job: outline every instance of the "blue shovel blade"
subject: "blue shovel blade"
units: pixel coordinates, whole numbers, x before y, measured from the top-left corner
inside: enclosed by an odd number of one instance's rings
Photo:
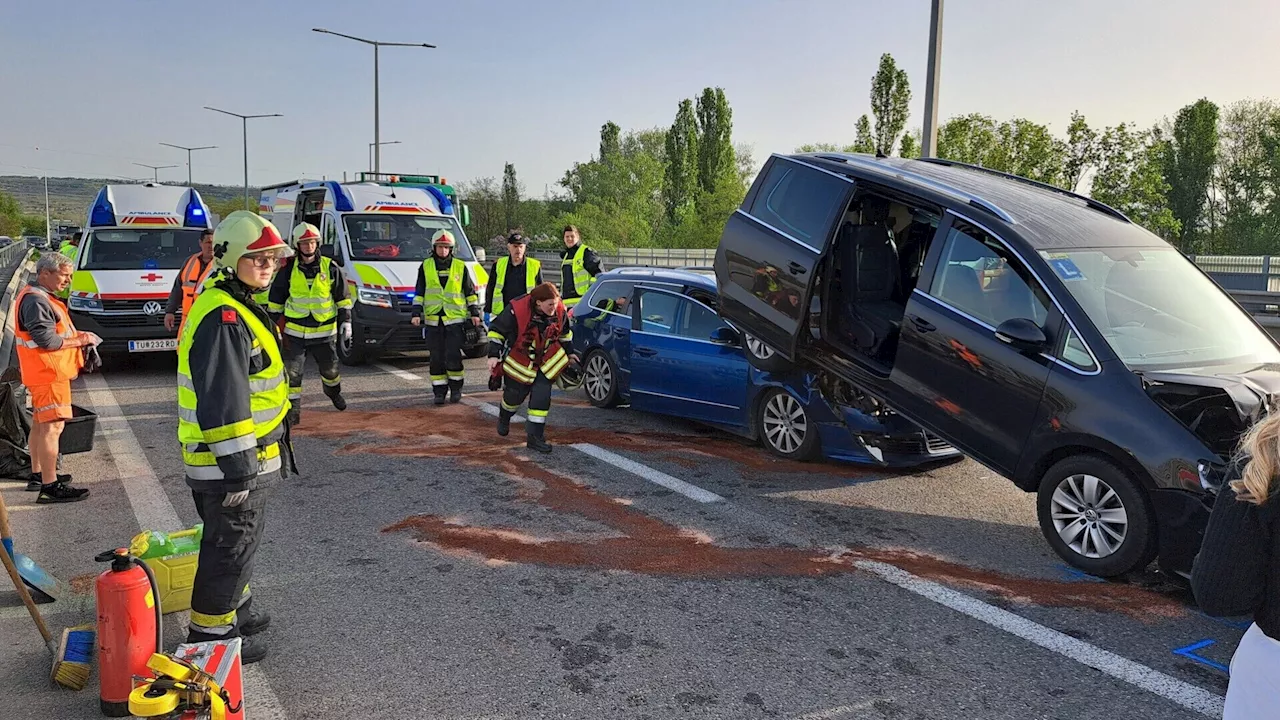
[[[28,557],[13,551],[11,539],[5,538],[3,542],[4,548],[12,558],[22,580],[32,592],[33,600],[38,603],[47,603],[55,601],[63,592],[61,584],[58,580],[44,570]]]

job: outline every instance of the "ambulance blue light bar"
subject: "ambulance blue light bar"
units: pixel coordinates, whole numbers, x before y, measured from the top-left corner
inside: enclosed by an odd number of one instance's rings
[[[453,206],[451,201],[442,190],[434,186],[427,186],[425,189],[436,199],[442,213],[449,215],[453,215]]]
[[[184,213],[184,227],[189,227],[206,228],[210,227],[210,221],[201,199],[197,192],[194,188],[189,191],[189,200]]]
[[[111,227],[116,225],[116,220],[114,210],[109,197],[108,188],[104,186],[98,194],[91,209],[89,222],[90,227]]]

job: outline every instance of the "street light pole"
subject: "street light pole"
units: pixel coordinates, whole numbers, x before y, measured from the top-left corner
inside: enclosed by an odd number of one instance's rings
[[[47,174],[44,178],[44,193],[46,217],[46,241],[51,242],[51,227],[49,202],[48,185],[48,178]]]
[[[320,28],[313,28],[314,32],[333,35],[373,46],[374,52],[374,122],[375,120],[373,151],[373,172],[376,174],[380,173],[380,148],[381,144],[380,137],[379,59],[379,46],[418,47],[434,49],[437,47],[426,43],[405,43],[376,41],[344,34]]]
[[[937,104],[938,100],[942,42],[943,0],[932,0],[931,8],[924,116],[922,138],[921,157],[934,157],[937,151],[938,119]]]
[[[244,161],[244,206],[246,210],[250,209],[249,196],[248,164],[247,145],[247,120],[251,119],[271,117],[281,117],[284,115],[277,113],[267,114],[245,115],[207,106],[203,108],[242,119],[242,130]]]
[[[166,169],[180,167],[176,165],[152,166],[147,164],[135,162],[132,164],[153,169],[153,182],[158,182],[158,169]]]
[[[188,186],[192,186],[191,152],[206,149],[216,149],[218,146],[187,147],[161,142],[160,145],[187,151],[188,182]]]
[[[375,146],[394,144],[401,144],[401,141],[385,141],[387,142],[369,143],[369,154],[370,172],[374,172],[373,167],[373,151]]]

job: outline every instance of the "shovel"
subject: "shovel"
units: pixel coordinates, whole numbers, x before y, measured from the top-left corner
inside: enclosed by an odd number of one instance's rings
[[[14,552],[6,505],[0,495],[0,541],[4,551],[12,560],[24,584],[30,589],[33,600],[37,603],[53,603],[64,591],[61,583],[27,556]]]

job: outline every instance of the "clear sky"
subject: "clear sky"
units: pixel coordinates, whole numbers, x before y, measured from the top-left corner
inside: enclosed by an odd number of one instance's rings
[[[150,177],[151,171],[130,163],[183,164],[186,154],[158,143],[220,146],[194,155],[195,180],[236,185],[242,181],[241,122],[203,109],[207,104],[246,114],[280,112],[286,117],[249,121],[250,182],[260,184],[364,170],[373,133],[372,48],[309,30],[320,27],[381,40],[429,42],[439,49],[384,48],[381,53],[382,139],[403,141],[383,148],[383,171],[439,173],[454,181],[501,174],[504,162],[513,162],[530,195],[539,195],[575,162],[597,150],[599,126],[610,119],[626,129],[670,125],[679,101],[710,85],[723,86],[734,111],[734,140],[752,145],[756,159],[812,141],[852,142],[852,124],[868,106],[869,81],[881,52],[891,52],[908,72],[915,92],[909,127],[921,125],[929,0],[476,0],[434,3],[423,0],[226,0],[207,2],[160,0],[0,0],[0,174]],[[1074,108],[1095,124],[1150,123],[1205,95],[1218,103],[1280,95],[1280,0],[946,0],[940,110],[942,117],[978,111],[1002,118],[1025,116],[1061,132]],[[160,171],[162,181],[186,180],[185,167]]]

